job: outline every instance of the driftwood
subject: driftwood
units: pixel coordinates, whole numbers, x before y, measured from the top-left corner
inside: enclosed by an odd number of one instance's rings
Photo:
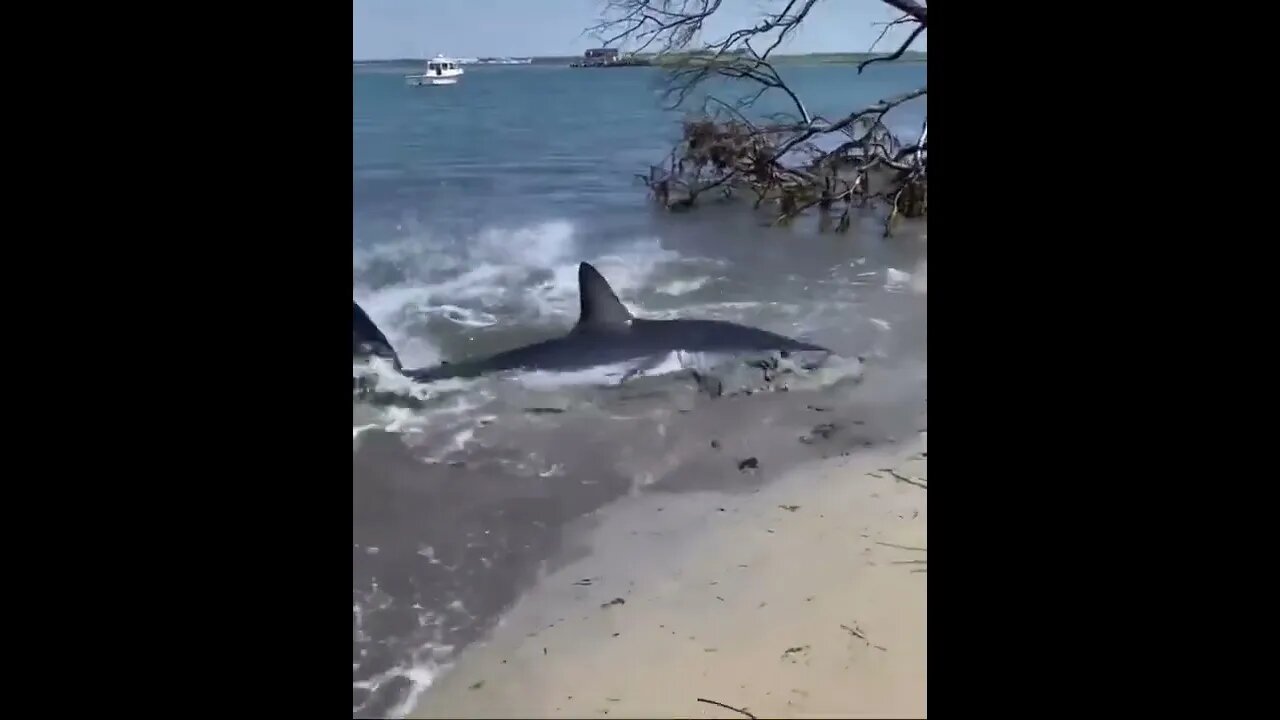
[[[713,700],[702,698],[697,698],[697,702],[705,703],[713,705],[739,713],[752,720],[757,720],[756,716],[745,710],[738,708]]]

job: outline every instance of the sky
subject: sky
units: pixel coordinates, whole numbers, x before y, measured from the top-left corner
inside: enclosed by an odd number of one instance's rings
[[[607,0],[353,0],[353,60],[424,58],[440,54],[462,57],[491,56],[554,56],[577,55],[601,42],[583,31],[596,23],[607,6]],[[872,23],[892,20],[898,13],[878,0],[820,0],[792,38],[775,52],[798,53],[825,52],[862,52],[868,50],[883,28]],[[755,24],[764,12],[786,6],[782,0],[724,0],[721,7],[705,26],[704,39],[712,41],[736,29]],[[897,26],[875,49],[893,51],[911,29]],[[927,50],[927,31],[918,38],[912,50]]]

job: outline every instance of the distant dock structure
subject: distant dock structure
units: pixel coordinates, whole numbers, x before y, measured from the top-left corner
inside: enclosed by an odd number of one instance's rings
[[[494,57],[481,57],[470,61],[468,64],[485,65],[527,65],[532,64],[532,58]]]
[[[569,67],[582,68],[611,67],[627,67],[648,66],[652,64],[648,59],[631,55],[624,56],[615,48],[592,48],[585,52],[582,60],[571,63]]]

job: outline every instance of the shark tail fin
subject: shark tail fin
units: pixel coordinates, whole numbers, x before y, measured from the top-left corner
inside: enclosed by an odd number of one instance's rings
[[[580,315],[577,325],[578,329],[604,329],[623,326],[634,318],[621,302],[605,278],[590,263],[582,262],[579,266],[578,276],[580,297]]]
[[[353,322],[352,326],[353,338],[353,358],[362,358],[373,356],[389,359],[398,372],[402,367],[399,357],[385,336],[362,308],[353,299]]]

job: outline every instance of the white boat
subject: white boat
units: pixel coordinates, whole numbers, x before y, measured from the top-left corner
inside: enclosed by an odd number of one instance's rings
[[[427,61],[426,73],[405,76],[406,83],[413,86],[455,85],[464,73],[459,61],[442,55],[438,55]]]

